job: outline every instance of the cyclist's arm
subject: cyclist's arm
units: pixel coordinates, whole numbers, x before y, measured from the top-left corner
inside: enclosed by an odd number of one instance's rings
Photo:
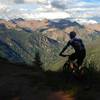
[[[62,54],[70,45],[70,40],[67,44],[66,46],[65,44],[65,46],[62,50],[59,55],[62,56]]]

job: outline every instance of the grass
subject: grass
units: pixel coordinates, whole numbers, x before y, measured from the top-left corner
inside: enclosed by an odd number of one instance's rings
[[[70,94],[72,96],[73,96],[74,99],[72,100],[90,100],[88,99],[93,100],[100,100],[97,98],[100,98],[99,96],[100,94],[100,85],[99,87],[100,81],[100,73],[96,68],[96,64],[93,63],[95,62],[85,62],[88,63],[83,65],[86,66],[87,66],[89,71],[88,70],[87,79],[86,77],[84,81],[84,79],[78,80],[74,78],[70,80],[70,79],[68,80],[62,76],[60,76],[64,73],[61,74],[60,72],[47,72],[48,86],[53,88],[53,91],[64,91],[68,94],[65,95]],[[64,100],[66,100],[65,98]]]

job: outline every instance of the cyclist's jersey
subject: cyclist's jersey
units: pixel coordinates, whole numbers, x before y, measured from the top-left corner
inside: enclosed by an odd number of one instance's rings
[[[70,44],[75,50],[75,52],[80,52],[81,50],[85,50],[84,44],[83,43],[81,39],[77,38],[72,38],[74,39],[69,40],[67,45],[69,46]]]

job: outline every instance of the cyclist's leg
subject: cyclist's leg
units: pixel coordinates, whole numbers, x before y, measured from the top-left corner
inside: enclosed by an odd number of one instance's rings
[[[73,69],[74,69],[74,67],[73,63],[76,59],[76,53],[74,53],[70,55],[69,58],[70,67]]]
[[[66,61],[63,66],[63,71],[66,71],[67,68],[66,68],[68,64],[68,62]]]
[[[77,61],[78,67],[81,68],[85,57],[86,55],[85,51],[83,51],[79,53],[77,59],[78,57]]]
[[[82,66],[83,60],[84,59],[77,59],[77,64],[79,70]]]
[[[80,77],[78,78],[83,79],[87,80],[88,78],[88,72],[89,74],[88,68],[87,68],[83,66],[82,65],[82,64],[84,60],[84,58],[82,59],[78,59],[77,63],[78,63],[79,68],[79,72],[80,76],[79,74]]]

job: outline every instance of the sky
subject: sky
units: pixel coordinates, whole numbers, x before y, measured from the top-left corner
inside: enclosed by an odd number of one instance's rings
[[[7,19],[17,18],[34,19],[53,19],[66,18],[77,21],[80,23],[100,23],[100,0],[0,0],[0,18]]]

